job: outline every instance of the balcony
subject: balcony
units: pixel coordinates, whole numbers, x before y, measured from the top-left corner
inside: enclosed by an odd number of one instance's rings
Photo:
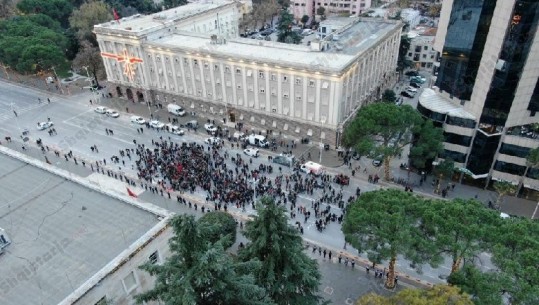
[[[484,123],[480,123],[479,126],[479,130],[483,132],[485,135],[490,136],[501,135],[503,131],[503,126],[498,126],[490,124]]]

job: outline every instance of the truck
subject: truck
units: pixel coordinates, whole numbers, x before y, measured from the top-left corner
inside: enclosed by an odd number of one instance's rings
[[[261,135],[257,135],[251,134],[246,138],[246,142],[251,145],[263,148],[265,148],[269,147],[269,143],[266,139],[266,137]]]
[[[306,173],[310,173],[316,176],[318,176],[324,173],[324,167],[320,164],[310,161],[308,161],[300,166],[300,170]]]
[[[175,104],[168,104],[167,106],[167,110],[168,112],[177,116],[184,116],[186,113],[184,109],[180,106]]]

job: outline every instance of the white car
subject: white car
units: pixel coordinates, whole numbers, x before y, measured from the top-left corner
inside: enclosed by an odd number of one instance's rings
[[[406,88],[406,91],[413,92],[411,93],[416,93],[418,90],[416,88],[409,86]]]
[[[165,125],[165,129],[171,133],[177,135],[184,135],[184,130],[181,129],[177,126],[169,123]]]
[[[204,141],[206,144],[213,145],[219,144],[223,141],[220,138],[216,137],[211,137],[204,140]]]
[[[255,148],[248,148],[243,150],[244,154],[251,157],[258,157],[259,155],[259,150]]]
[[[108,110],[106,107],[100,106],[98,107],[96,107],[94,111],[97,113],[101,114],[105,114]]]
[[[44,130],[49,128],[53,126],[54,125],[53,122],[49,121],[45,122],[38,122],[37,125],[37,129],[40,130]]]
[[[119,117],[119,113],[116,111],[111,109],[107,109],[106,111],[106,115],[110,117],[117,118]]]
[[[131,122],[134,123],[142,125],[146,123],[145,119],[141,117],[137,116],[132,116],[130,119]]]
[[[217,131],[217,127],[216,127],[212,124],[210,123],[208,123],[204,125],[205,130],[209,133],[212,134],[213,134]]]
[[[151,120],[150,123],[149,123],[152,128],[155,128],[160,129],[164,127],[165,126],[164,123],[161,122],[157,120]]]

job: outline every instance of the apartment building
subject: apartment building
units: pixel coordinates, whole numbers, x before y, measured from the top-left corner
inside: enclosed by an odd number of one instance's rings
[[[351,16],[358,16],[368,11],[371,7],[372,0],[291,0],[289,9],[296,19],[299,20],[305,15],[312,17],[316,15],[317,9],[322,6],[325,10],[325,15],[328,16],[330,15],[347,14]]]

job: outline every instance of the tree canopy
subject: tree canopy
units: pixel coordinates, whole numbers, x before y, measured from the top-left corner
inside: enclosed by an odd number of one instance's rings
[[[113,19],[112,10],[107,4],[101,1],[92,1],[83,3],[80,8],[73,11],[72,15],[69,18],[70,27],[77,32],[77,36],[80,41],[86,40],[91,42],[95,46],[97,46],[97,42],[92,32],[94,25],[112,20]]]
[[[73,66],[80,72],[84,75],[85,69],[88,69],[88,72],[93,79],[93,85],[99,85],[99,79],[105,77],[105,69],[99,48],[93,45],[88,41],[83,41],[80,49],[73,61]]]
[[[68,18],[72,12],[73,8],[72,4],[67,0],[22,0],[17,3],[17,7],[22,13],[27,14],[43,14],[48,16],[57,21],[64,27],[68,27]]]
[[[282,10],[277,28],[279,29],[278,40],[279,42],[283,42],[287,43],[296,44],[301,43],[302,37],[298,32],[292,31],[292,27],[294,19],[294,17],[291,13],[286,10]]]
[[[261,305],[273,304],[266,294],[265,290],[256,284],[253,274],[259,270],[261,263],[251,260],[242,262],[236,261],[225,251],[222,240],[212,243],[204,234],[204,224],[197,223],[193,216],[181,215],[172,219],[170,223],[176,234],[170,239],[169,243],[172,254],[162,265],[147,263],[140,267],[157,278],[154,288],[135,297],[139,304],[145,302],[158,300],[170,305],[196,304],[201,305],[226,305],[230,304]]]
[[[433,249],[430,241],[422,237],[418,212],[424,200],[411,193],[393,189],[363,193],[353,204],[349,205],[342,227],[346,241],[353,245],[360,252],[366,252],[369,260],[375,263],[380,263],[385,260],[389,260],[389,275],[386,280],[385,286],[392,289],[395,285],[395,267],[397,255],[402,255],[418,267],[427,261],[435,266],[443,260],[435,256],[429,256]]]
[[[392,103],[396,102],[397,97],[395,92],[394,91],[390,89],[386,89],[383,93],[382,97],[382,101],[385,102]]]
[[[286,211],[283,207],[279,206],[270,197],[263,197],[257,206],[258,216],[246,224],[244,235],[251,241],[238,254],[243,261],[260,260],[263,268],[257,273],[257,283],[266,289],[270,297],[276,304],[305,305],[317,305],[323,300],[318,295],[320,275],[316,261],[309,258],[303,251],[302,240],[297,230],[289,225],[287,221]]]
[[[186,0],[163,0],[163,6],[167,9],[168,9],[184,5],[188,3],[188,1]]]
[[[409,156],[412,166],[418,169],[425,169],[429,163],[435,160],[439,153],[443,152],[443,140],[444,142],[443,130],[434,126],[431,120],[424,120],[419,130],[414,136],[414,141],[411,147]]]
[[[369,294],[361,297],[356,303],[356,305],[401,305],[399,304],[413,305],[473,305],[471,298],[468,294],[462,293],[458,287],[443,285],[437,285],[429,289],[417,289],[407,288],[390,297],[385,297],[373,294]]]
[[[47,70],[54,66],[61,65],[65,60],[65,51],[68,45],[66,37],[61,33],[61,29],[58,23],[46,15],[38,14],[40,15],[17,16],[6,20],[0,21],[0,61],[14,69],[20,72],[36,72],[40,70]]]
[[[354,148],[357,152],[363,155],[371,155],[372,157],[383,156],[385,173],[384,180],[390,180],[390,162],[392,158],[399,155],[404,147],[412,142],[412,137],[413,133],[418,132],[423,122],[421,115],[409,105],[398,106],[392,103],[374,103],[363,107],[358,111],[357,115],[346,127],[343,137],[343,146]]]
[[[214,211],[204,214],[198,221],[202,226],[204,235],[206,236],[210,242],[215,243],[221,239],[226,238],[224,244],[225,250],[231,246],[235,243],[236,239],[236,233],[237,225],[235,219],[229,214],[225,212],[219,211]]]

